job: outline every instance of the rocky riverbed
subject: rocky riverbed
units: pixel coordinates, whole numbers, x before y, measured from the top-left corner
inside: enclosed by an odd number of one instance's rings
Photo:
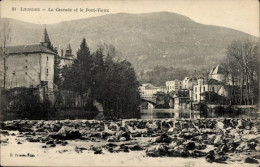
[[[88,120],[66,120],[54,121],[32,120],[18,120],[1,122],[1,165],[28,165],[89,166],[93,166],[97,165],[102,166],[141,166],[145,165],[162,166],[200,166],[221,165],[226,166],[232,164],[236,166],[258,166],[260,161],[260,120],[256,119],[208,119],[186,120],[160,119],[161,120],[133,120],[106,121]]]

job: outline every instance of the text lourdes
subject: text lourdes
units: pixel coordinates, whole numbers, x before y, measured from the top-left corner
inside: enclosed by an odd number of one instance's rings
[[[40,11],[40,8],[22,8],[21,6],[21,11]],[[15,11],[15,8],[13,8],[13,11]]]

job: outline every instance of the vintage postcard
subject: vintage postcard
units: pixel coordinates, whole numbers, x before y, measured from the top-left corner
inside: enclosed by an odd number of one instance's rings
[[[78,0],[74,1],[54,0],[1,0],[0,5],[0,69],[1,103],[0,124],[0,166],[179,166],[183,167],[240,166],[258,167],[260,162],[259,75],[259,1],[255,0],[135,0]]]

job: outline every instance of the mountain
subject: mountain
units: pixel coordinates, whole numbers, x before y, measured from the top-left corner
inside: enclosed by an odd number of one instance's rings
[[[136,14],[131,14],[121,13],[70,21],[63,22],[56,24],[50,24],[46,26],[51,40],[54,46],[65,49],[69,42],[75,55],[84,36],[92,52],[97,48],[97,45],[105,43],[114,45],[116,49],[122,53],[122,58],[130,61],[138,71],[150,69],[158,65],[169,67],[181,67],[189,70],[200,69],[204,67],[209,68],[219,63],[225,55],[225,51],[227,47],[233,40],[242,39],[249,39],[258,40],[258,38],[237,30],[221,27],[201,24],[195,22],[189,18],[178,14],[166,12],[157,12],[159,13]],[[43,31],[44,25],[34,24],[11,19],[12,31],[12,39],[9,45],[17,45],[39,43]]]

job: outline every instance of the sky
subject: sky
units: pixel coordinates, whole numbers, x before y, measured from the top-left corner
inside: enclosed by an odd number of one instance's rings
[[[1,3],[1,18],[11,18],[38,24],[54,24],[59,22],[92,17],[108,14],[123,13],[134,13],[132,14],[166,11],[180,14],[186,16],[199,23],[210,25],[213,25],[230,28],[242,31],[255,36],[259,37],[259,0],[94,0],[81,0],[75,1],[53,0],[38,1],[34,0],[3,0]],[[23,8],[33,8],[41,11],[27,11]],[[62,9],[71,9],[71,12],[59,11]],[[89,9],[97,10],[95,12]],[[82,12],[79,11],[81,7]],[[49,7],[52,11],[49,11]],[[88,11],[86,12],[87,7]]]

